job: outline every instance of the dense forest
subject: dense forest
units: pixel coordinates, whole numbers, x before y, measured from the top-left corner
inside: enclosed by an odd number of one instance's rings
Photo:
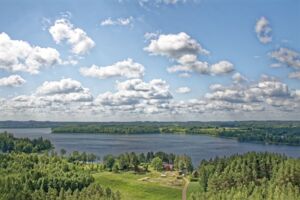
[[[241,142],[256,142],[270,144],[300,145],[300,122],[289,121],[285,122],[281,121],[269,121],[264,123],[253,121],[246,122],[177,122],[179,123],[171,122],[142,122],[138,123],[134,122],[122,123],[110,123],[74,124],[61,126],[52,128],[52,133],[95,133],[118,134],[135,134],[164,133],[189,134],[205,134],[219,137],[234,138]]]
[[[208,161],[202,161],[198,170],[198,174],[200,187],[199,191],[191,195],[189,199],[196,200],[214,200],[218,199],[227,200],[259,200],[263,199],[270,200],[300,200],[300,159],[295,159],[284,157],[286,156],[270,153],[256,153],[252,152],[241,155],[236,155],[226,158],[218,158]]]
[[[14,151],[15,152],[23,152],[28,153],[37,152],[41,152],[45,150],[49,150],[53,148],[53,146],[49,140],[44,140],[41,136],[40,138],[31,140],[27,138],[16,138],[11,134],[4,132],[5,133],[0,133],[0,150],[5,153]]]
[[[47,140],[43,140],[42,138],[30,140],[29,138],[23,139],[16,138],[7,133],[2,133],[0,136],[0,144],[2,152],[0,155],[0,200],[88,200],[109,199],[116,200],[120,199],[120,192],[112,192],[110,188],[104,188],[95,183],[90,171],[85,169],[81,162],[75,162],[78,160],[84,159],[86,157],[81,155],[78,159],[68,159],[62,156],[58,156],[53,150],[50,156],[47,150],[52,149],[52,144]]]

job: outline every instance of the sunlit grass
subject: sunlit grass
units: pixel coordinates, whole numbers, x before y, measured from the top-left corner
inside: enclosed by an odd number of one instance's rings
[[[105,187],[109,187],[115,191],[120,191],[121,193],[122,200],[141,200],[139,199],[148,200],[172,200],[181,199],[181,192],[182,186],[176,186],[168,185],[167,181],[160,181],[159,173],[148,173],[143,175],[139,175],[128,172],[124,173],[101,172],[94,175],[96,181]],[[142,181],[141,179],[149,176],[150,181]],[[155,183],[150,180],[155,179]],[[166,179],[172,179],[167,177]]]

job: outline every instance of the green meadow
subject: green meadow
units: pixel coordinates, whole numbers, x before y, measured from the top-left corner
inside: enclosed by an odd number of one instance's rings
[[[181,195],[182,189],[181,182],[183,181],[178,182],[174,177],[169,176],[161,178],[160,173],[152,172],[145,174],[141,175],[130,172],[115,173],[109,172],[101,172],[93,175],[97,183],[98,183],[105,187],[109,187],[116,192],[118,190],[121,194],[122,200],[137,200],[141,199],[146,200],[172,200],[181,199]],[[178,185],[173,185],[176,180]]]

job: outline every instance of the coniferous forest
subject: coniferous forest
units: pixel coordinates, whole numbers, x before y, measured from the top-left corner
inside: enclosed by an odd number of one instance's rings
[[[255,153],[251,152],[243,155],[235,155],[228,158],[217,158],[207,161],[202,161],[198,169],[199,175],[199,181],[200,187],[199,192],[192,194],[191,199],[196,200],[200,199],[213,200],[217,199],[228,200],[239,199],[260,200],[264,199],[269,200],[295,200],[300,199],[300,159],[296,159],[288,158],[285,156],[272,153]]]
[[[93,200],[104,199],[120,199],[120,195],[119,192],[112,192],[110,188],[104,188],[99,185],[94,183],[94,179],[91,175],[90,171],[84,169],[84,165],[77,162],[71,162],[53,152],[51,153],[47,152],[53,147],[49,141],[41,139],[36,140],[22,139],[18,139],[7,133],[2,133],[0,136],[0,146],[3,153],[0,153],[0,199],[4,200],[84,200],[89,199]]]

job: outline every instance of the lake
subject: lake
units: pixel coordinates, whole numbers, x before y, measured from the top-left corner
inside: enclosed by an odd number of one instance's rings
[[[123,135],[95,134],[51,134],[51,129],[47,128],[27,128],[25,129],[0,129],[0,132],[6,131],[12,133],[17,137],[23,137],[34,138],[41,137],[49,139],[54,145],[57,151],[63,148],[67,150],[67,152],[77,151],[93,153],[102,157],[108,154],[115,154],[115,155],[126,152],[136,152],[161,151],[178,154],[186,154],[192,157],[193,163],[197,166],[202,159],[209,159],[218,156],[226,156],[239,153],[239,154],[251,151],[264,152],[275,152],[287,155],[293,157],[300,157],[300,146],[273,145],[269,145],[250,143],[241,143],[233,139],[228,139],[202,135],[191,135],[169,134],[145,134]]]

